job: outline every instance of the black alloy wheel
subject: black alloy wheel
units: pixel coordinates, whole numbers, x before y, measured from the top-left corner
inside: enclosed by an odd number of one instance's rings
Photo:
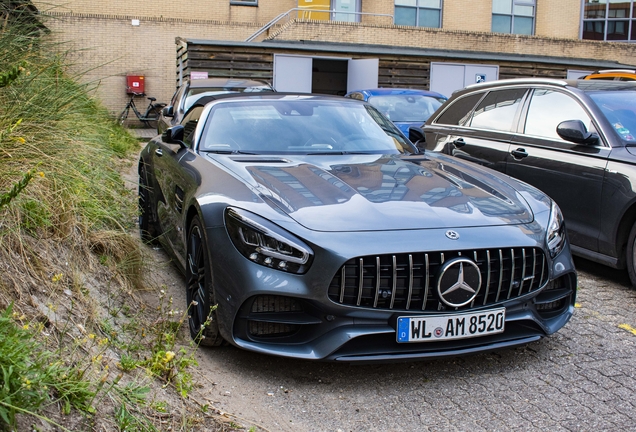
[[[139,174],[138,195],[138,210],[139,214],[138,219],[141,240],[148,244],[156,242],[156,230],[153,223],[151,221],[151,211],[150,194],[146,171],[145,167],[142,167]]]
[[[626,256],[627,268],[632,287],[636,287],[636,250],[635,246],[636,240],[636,222],[630,232],[627,245]]]
[[[198,215],[192,220],[188,236],[186,271],[186,293],[189,327],[191,336],[198,344],[206,346],[220,346],[224,340],[219,334],[215,311],[210,308],[215,304],[207,243],[203,234],[204,229]]]

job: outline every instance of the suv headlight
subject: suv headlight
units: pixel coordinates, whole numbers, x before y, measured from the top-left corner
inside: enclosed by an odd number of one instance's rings
[[[299,274],[305,273],[310,266],[313,255],[311,248],[288,232],[267,220],[246,211],[234,208],[227,208],[225,214],[225,222],[230,238],[240,253],[250,260],[264,266],[274,268],[282,271]]]
[[[565,243],[566,237],[564,219],[560,209],[556,203],[552,201],[551,215],[550,216],[546,237],[546,242],[552,258],[559,254]]]

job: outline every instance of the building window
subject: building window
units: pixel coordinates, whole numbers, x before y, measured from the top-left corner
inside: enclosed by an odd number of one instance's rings
[[[584,8],[582,30],[582,39],[613,41],[636,41],[636,11],[634,7],[634,1],[626,0],[584,0]]]
[[[492,19],[492,32],[529,35],[534,35],[534,24],[536,0],[493,0]]]
[[[395,25],[401,25],[414,26],[436,28],[441,28],[441,18],[442,0],[395,0]]]
[[[239,5],[254,6],[258,6],[258,0],[230,0],[230,5]]]

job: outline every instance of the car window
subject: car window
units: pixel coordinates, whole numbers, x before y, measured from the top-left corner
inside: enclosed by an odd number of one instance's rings
[[[385,154],[412,153],[416,151],[412,144],[406,140],[395,126],[369,105],[347,102],[306,99],[308,100],[261,100],[219,103],[211,111],[207,120],[199,148],[204,151],[238,151],[259,154],[286,153],[306,154],[319,153],[378,153]]]
[[[622,91],[601,91],[589,92],[588,94],[593,101],[599,108],[603,114],[622,139],[632,145],[636,140],[636,90],[629,91],[624,90]]]
[[[515,125],[514,121],[521,104],[521,100],[527,91],[524,87],[523,88],[510,89],[491,91],[488,94],[480,103],[474,111],[470,125],[472,127],[482,129],[504,131],[512,131]]]
[[[474,107],[479,102],[486,92],[482,92],[462,97],[457,99],[445,109],[445,110],[435,121],[435,123],[451,125],[459,125],[464,126],[468,121]]]
[[[272,91],[271,87],[264,85],[253,85],[246,87],[238,86],[240,87],[232,86],[216,87],[194,88],[190,88],[186,96],[184,107],[186,111],[204,96],[213,96],[221,94],[245,92],[245,93],[262,92],[270,92]]]
[[[397,122],[424,122],[441,106],[445,99],[422,95],[404,95],[383,95],[370,97],[368,101],[392,121]]]
[[[179,111],[184,112],[182,108],[183,107],[178,106],[181,105],[186,86],[187,85],[182,85],[177,91],[173,97],[173,99],[171,103],[174,108],[173,108],[175,113]]]
[[[532,96],[528,110],[524,132],[529,135],[559,140],[562,140],[557,133],[556,129],[559,123],[568,120],[581,120],[584,124],[588,131],[595,131],[590,117],[579,103],[572,97],[564,93],[547,89],[535,89]]]
[[[192,148],[193,144],[194,135],[199,119],[204,108],[204,106],[195,106],[189,111],[183,119],[181,123],[184,127],[184,137],[183,141],[188,147]]]

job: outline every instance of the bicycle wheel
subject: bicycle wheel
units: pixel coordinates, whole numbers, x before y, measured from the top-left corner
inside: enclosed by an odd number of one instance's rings
[[[119,124],[123,126],[125,122],[128,117],[130,106],[127,106],[122,112],[119,116],[117,120],[118,124]]]
[[[144,118],[143,122],[147,127],[155,129],[157,128],[158,119],[161,112],[161,110],[155,106],[152,106],[152,107],[148,109]]]

